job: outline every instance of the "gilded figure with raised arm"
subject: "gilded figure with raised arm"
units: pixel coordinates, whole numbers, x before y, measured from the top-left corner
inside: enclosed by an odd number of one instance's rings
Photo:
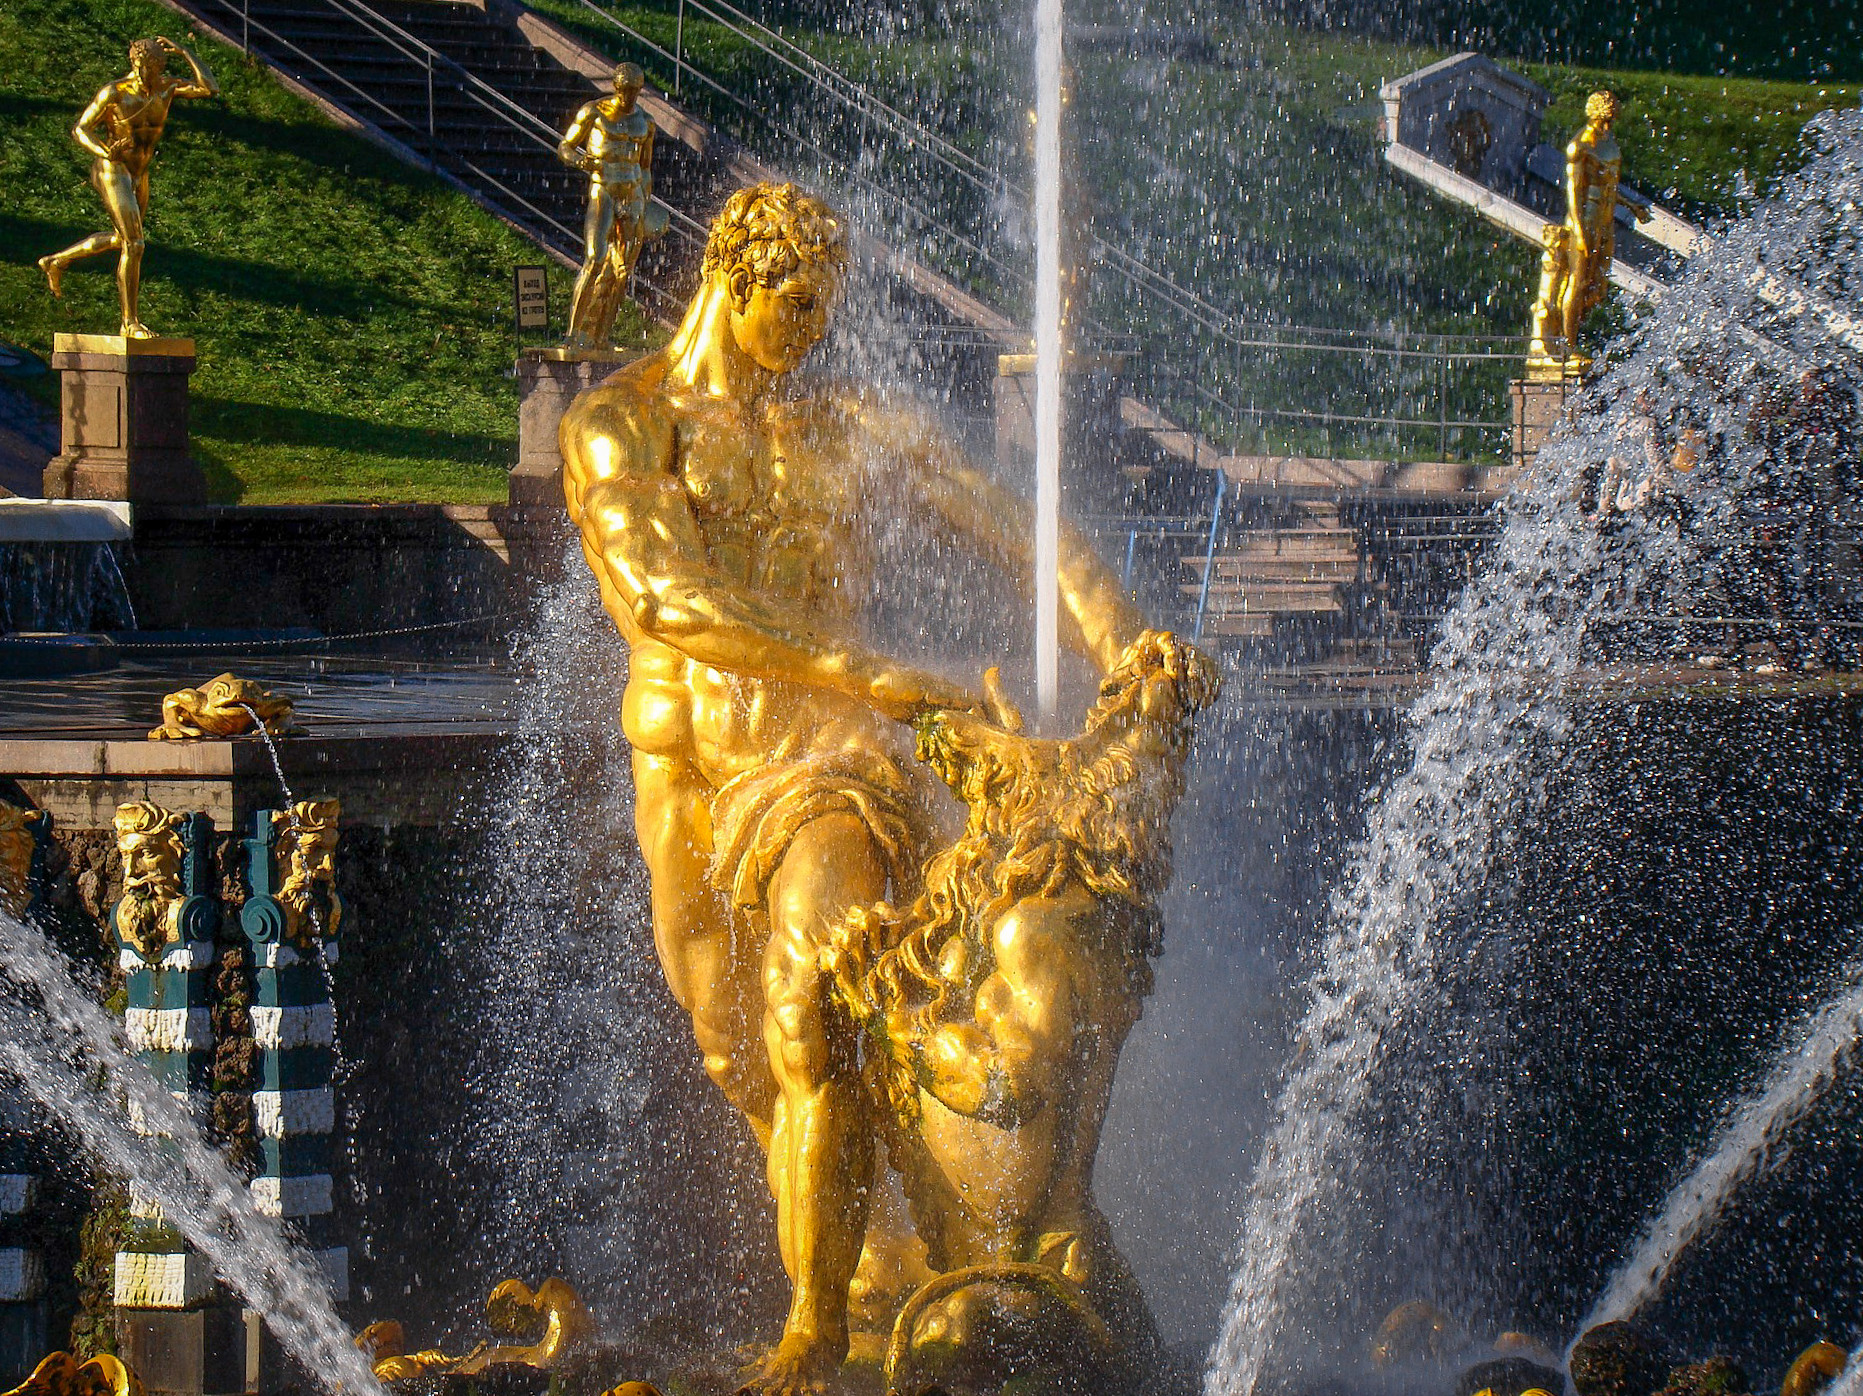
[[[791,374],[826,331],[847,260],[845,227],[834,211],[791,186],[758,185],[735,193],[709,231],[699,288],[671,342],[580,397],[561,422],[567,502],[608,611],[632,652],[621,718],[633,751],[637,833],[650,872],[653,937],[672,992],[691,1017],[706,1069],[764,1144],[791,1301],[782,1338],[749,1386],[762,1394],[819,1390],[848,1352],[848,1289],[862,1255],[875,1162],[876,1105],[859,1074],[858,1024],[824,966],[831,930],[852,910],[916,897],[940,821],[956,813],[913,753],[911,724],[937,713],[969,714],[1003,731],[1020,725],[988,674],[975,687],[892,656],[865,631],[860,600],[882,581],[874,540],[885,519],[914,515],[1031,585],[1033,509],[974,473],[954,443],[913,408],[859,384]],[[1079,536],[1064,530],[1058,569],[1065,638],[1107,673],[1143,628],[1118,583]]]
[[[1586,102],[1586,124],[1566,149],[1566,216],[1563,223],[1545,225],[1541,281],[1534,311],[1528,370],[1533,378],[1555,378],[1582,374],[1590,368],[1590,358],[1578,349],[1578,336],[1584,317],[1604,300],[1615,244],[1615,217],[1618,204],[1624,202],[1640,222],[1652,217],[1643,200],[1619,196],[1622,153],[1612,128],[1621,106],[1612,92],[1593,92]]]
[[[104,204],[113,227],[111,232],[94,234],[65,249],[37,260],[55,297],[61,294],[64,272],[73,261],[114,251],[118,253],[117,277],[123,338],[154,338],[139,318],[139,287],[149,199],[149,172],[173,99],[217,96],[219,89],[212,76],[188,50],[166,37],[137,39],[129,47],[130,72],[100,89],[72,127],[72,138],[93,157],[89,180]],[[166,74],[167,60],[171,55],[185,61],[191,77],[179,80]]]
[[[664,211],[651,205],[651,166],[656,127],[636,103],[645,81],[641,68],[625,62],[614,70],[613,95],[581,106],[557,147],[562,162],[590,174],[590,183],[585,215],[585,255],[572,296],[565,348],[581,350],[602,348],[611,342],[613,321],[645,241],[666,228]]]

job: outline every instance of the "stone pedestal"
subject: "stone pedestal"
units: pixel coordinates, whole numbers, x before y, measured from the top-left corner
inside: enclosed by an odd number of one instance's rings
[[[48,498],[125,500],[135,504],[205,504],[206,479],[188,451],[188,379],[196,364],[194,341],[186,339],[127,339],[120,336],[57,334],[51,364],[63,374],[61,450],[46,466],[42,486]]]
[[[577,395],[603,380],[621,364],[641,356],[631,351],[572,351],[555,348],[522,350],[517,358],[516,373],[520,399],[518,460],[508,480],[508,502],[516,508],[549,507],[560,511],[563,507],[562,462],[557,438],[560,420]]]
[[[259,1390],[260,1316],[223,1301],[185,1310],[120,1309],[116,1321],[119,1356],[139,1375],[149,1396],[235,1396]]]
[[[1568,399],[1580,381],[1574,378],[1546,380],[1515,380],[1510,383],[1513,428],[1511,458],[1514,467],[1523,468],[1531,465],[1564,411]]]
[[[1062,507],[1067,512],[1093,512],[1116,507],[1124,488],[1117,448],[1124,435],[1119,406],[1126,355],[1067,354],[1063,386],[1063,442]],[[995,437],[998,463],[1008,481],[1026,479],[1035,457],[1035,408],[1037,385],[1034,354],[999,354],[995,393]]]

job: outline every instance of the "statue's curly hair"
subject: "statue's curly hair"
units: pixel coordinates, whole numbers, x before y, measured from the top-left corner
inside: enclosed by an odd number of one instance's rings
[[[128,51],[132,65],[138,57],[152,58],[165,63],[166,54],[155,38],[141,38],[131,42]]]
[[[725,275],[743,266],[760,286],[775,287],[805,263],[838,268],[845,264],[847,254],[844,224],[838,215],[823,202],[789,184],[758,183],[733,194],[711,227],[702,259],[702,276]]]
[[[1586,101],[1585,114],[1589,121],[1614,121],[1621,110],[1621,104],[1616,96],[1608,91],[1598,91],[1591,94]]]

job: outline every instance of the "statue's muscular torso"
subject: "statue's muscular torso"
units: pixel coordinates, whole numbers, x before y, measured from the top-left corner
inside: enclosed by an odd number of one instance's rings
[[[106,130],[102,133],[103,143],[117,153],[113,157],[132,177],[141,178],[146,174],[164,130],[177,84],[164,79],[152,90],[131,90],[127,81],[114,82],[100,92],[93,103]]]
[[[576,405],[579,420],[618,443],[626,457],[597,466],[578,450],[565,453],[572,490],[584,491],[601,475],[621,470],[650,473],[682,496],[705,562],[722,580],[824,631],[849,633],[874,564],[858,524],[864,504],[858,402],[850,395],[816,391],[807,401],[773,400],[751,408],[710,396],[672,380],[657,355],[623,370]],[[856,701],[825,689],[733,673],[696,661],[643,631],[627,603],[604,578],[604,600],[631,647],[630,677],[623,703],[624,732],[638,752],[689,760],[714,788],[737,775],[808,746],[846,738],[897,744],[897,726]]]

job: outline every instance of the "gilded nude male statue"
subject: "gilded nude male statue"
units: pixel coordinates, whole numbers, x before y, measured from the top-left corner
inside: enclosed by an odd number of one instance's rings
[[[850,383],[797,384],[789,373],[824,335],[846,261],[845,230],[829,208],[789,186],[760,185],[735,194],[713,225],[703,258],[702,283],[671,343],[581,397],[561,423],[567,501],[608,610],[632,651],[621,720],[633,750],[638,835],[651,876],[654,939],[672,991],[690,1014],[707,1069],[765,1144],[791,1301],[782,1339],[750,1385],[767,1394],[819,1388],[848,1350],[848,1288],[861,1252],[874,1159],[875,1110],[857,1070],[856,1027],[823,965],[831,929],[851,910],[915,895],[941,797],[912,757],[906,724],[939,711],[1017,723],[987,677],[980,692],[890,656],[862,635],[858,602],[876,577],[871,522],[891,510],[924,517],[1026,580],[1031,568],[1032,510],[970,471],[956,447],[910,408]],[[1058,572],[1066,636],[1105,673],[1143,629],[1117,582],[1076,535],[1064,532]]]
[[[1585,107],[1587,123],[1566,149],[1566,217],[1563,223],[1545,225],[1541,283],[1534,311],[1528,370],[1532,377],[1554,378],[1585,373],[1591,360],[1578,350],[1578,333],[1585,316],[1604,300],[1615,243],[1615,215],[1620,199],[1621,149],[1611,129],[1621,107],[1613,93],[1592,92]],[[1647,205],[1635,199],[1622,199],[1641,222],[1651,218]]]
[[[665,213],[651,204],[651,170],[655,128],[650,118],[636,105],[645,77],[638,65],[624,62],[614,70],[612,96],[582,105],[557,147],[562,162],[590,174],[590,184],[585,216],[585,257],[572,294],[565,348],[598,349],[611,341],[614,316],[646,240],[665,229]]]
[[[72,128],[73,139],[94,157],[89,180],[103,202],[113,226],[111,232],[92,235],[63,250],[37,260],[55,297],[61,294],[64,271],[74,261],[112,251],[119,252],[117,274],[121,315],[120,334],[126,338],[154,338],[139,318],[139,287],[149,196],[149,172],[173,99],[215,96],[219,90],[213,78],[189,51],[166,37],[135,40],[129,47],[130,73],[100,89]],[[169,54],[180,57],[191,70],[191,79],[179,80],[166,76],[166,61]]]

